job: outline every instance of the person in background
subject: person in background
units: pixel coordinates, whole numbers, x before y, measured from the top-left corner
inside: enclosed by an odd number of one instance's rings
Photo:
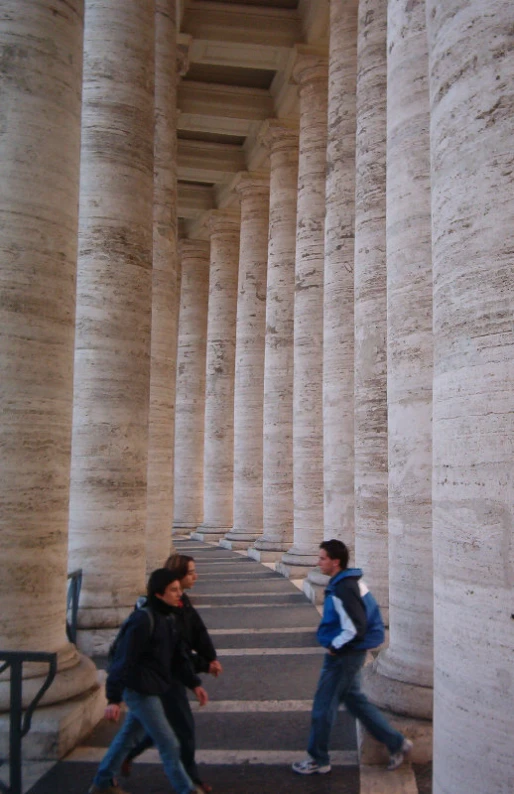
[[[184,642],[193,667],[196,673],[208,673],[216,677],[222,672],[222,667],[217,658],[215,649],[204,623],[185,592],[193,587],[198,578],[194,558],[186,555],[174,554],[166,560],[165,567],[173,572],[177,577],[183,592],[180,601],[171,611],[175,619],[177,629]],[[206,794],[213,789],[210,785],[201,781],[195,759],[195,728],[194,719],[184,683],[178,676],[173,675],[170,689],[161,697],[165,712],[170,724],[180,743],[182,763],[189,776],[198,787]],[[133,759],[153,744],[149,734],[130,752],[121,767],[121,773],[126,776],[130,776]],[[139,600],[138,606],[144,606],[145,600]]]
[[[173,608],[178,606],[182,593],[178,573],[163,567],[154,571],[149,578],[145,609],[135,609],[120,630],[106,683],[107,706],[105,716],[108,720],[119,721],[121,701],[125,702],[129,710],[123,726],[111,744],[96,773],[89,794],[125,794],[114,779],[128,753],[147,733],[158,750],[167,776],[177,794],[190,794],[200,792],[187,773],[180,759],[180,747],[179,742],[166,716],[161,697],[170,690],[172,682],[172,664],[183,685],[192,688],[201,706],[208,702],[208,695],[194,671],[187,653],[181,654],[182,643],[174,621],[169,619]]]

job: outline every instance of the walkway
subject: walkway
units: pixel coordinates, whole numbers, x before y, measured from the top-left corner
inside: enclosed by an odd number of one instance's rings
[[[333,770],[330,775],[306,777],[295,775],[289,770],[292,761],[304,756],[309,727],[310,707],[323,655],[314,638],[320,615],[293,584],[268,568],[240,554],[190,540],[177,540],[177,550],[195,556],[199,579],[191,595],[214,639],[225,672],[219,679],[203,678],[212,700],[206,708],[196,711],[198,757],[204,779],[213,785],[214,794],[350,794],[359,794],[359,776],[354,722],[344,711],[340,712],[333,739]],[[30,790],[32,794],[85,794],[95,769],[116,729],[102,722],[88,739],[54,767]],[[161,794],[171,791],[154,750],[149,750],[135,766],[132,777],[122,785],[130,794]]]

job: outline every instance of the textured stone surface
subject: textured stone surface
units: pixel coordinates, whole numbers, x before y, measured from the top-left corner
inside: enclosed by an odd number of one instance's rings
[[[486,10],[479,0],[451,0],[444,4],[427,1],[430,64],[432,216],[434,285],[434,381],[433,440],[435,673],[434,678],[434,794],[506,794],[514,789],[513,745],[514,727],[514,626],[513,459],[514,417],[514,273],[512,256],[514,227],[512,119],[514,110],[513,55],[514,5],[506,0],[491,1]]]
[[[298,56],[293,76],[299,87],[300,107],[299,169],[298,184],[295,278],[294,328],[294,393],[293,444],[294,466],[294,544],[277,564],[286,575],[290,566],[304,567],[303,576],[316,561],[318,548],[323,536],[323,436],[322,391],[323,335],[323,271],[328,84],[328,60],[317,52],[305,48]]]
[[[234,400],[234,469],[233,526],[225,538],[230,542],[249,545],[262,533],[263,388],[265,331],[267,252],[269,213],[269,175],[245,172],[240,174],[236,186],[241,202],[241,218],[236,337]]]
[[[206,352],[209,267],[209,243],[201,240],[182,239],[179,247],[181,263],[180,304],[178,337],[176,399],[175,442],[175,481],[174,528],[196,528],[203,518],[203,470]]]
[[[153,245],[151,353],[148,458],[146,545],[146,564],[148,573],[163,564],[170,551],[173,516],[173,471],[176,367],[178,306],[177,263],[177,224],[176,215],[177,201],[176,88],[177,84],[176,31],[176,0],[156,0],[155,32],[155,103]]]
[[[71,0],[58,18],[53,15],[53,3],[3,2],[0,41],[0,357],[2,376],[0,382],[0,467],[1,471],[0,554],[2,560],[0,630],[1,649],[57,652],[60,671],[45,698],[51,704],[89,689],[88,669],[96,675],[94,665],[68,643],[65,632],[66,608],[67,534],[72,413],[75,288],[77,246],[83,22],[83,3]],[[25,665],[24,698],[38,690],[46,677],[47,665]],[[9,670],[0,677],[0,712],[9,708]]]
[[[433,358],[429,116],[428,61],[424,2],[406,6],[403,0],[395,0],[388,4],[387,184],[387,300],[388,362],[387,366],[389,474],[388,520],[389,534],[390,645],[388,649],[380,654],[376,667],[378,678],[373,685],[373,700],[395,711],[426,719],[432,716],[433,645],[432,484],[432,362]],[[383,676],[393,679],[394,685],[383,680]]]
[[[324,532],[325,539],[337,537],[353,548],[354,542],[354,260],[355,134],[358,0],[333,0],[330,4],[330,38],[326,196],[324,287],[323,362]]]
[[[73,431],[70,504],[70,567],[84,569],[79,624],[82,630],[114,629],[128,613],[145,584],[145,542],[150,356],[153,176],[154,3],[149,0],[127,0],[123,4],[102,0],[86,4],[82,130]]]
[[[263,535],[254,543],[257,550],[279,553],[286,550],[293,540],[293,447],[292,435],[293,413],[293,340],[295,272],[296,217],[298,170],[298,133],[295,127],[276,120],[268,120],[264,140],[269,150],[270,162],[270,200],[266,316],[263,427]]]
[[[213,534],[219,538],[232,526],[233,520],[234,380],[237,298],[240,218],[232,212],[213,210],[210,214],[207,222],[210,235],[210,265],[207,332],[205,409],[203,523],[197,528],[207,541]]]
[[[384,620],[388,621],[387,460],[386,284],[386,50],[387,0],[363,0],[359,5],[358,36],[355,242],[355,467],[355,557],[357,565],[363,567],[368,582],[382,610]]]

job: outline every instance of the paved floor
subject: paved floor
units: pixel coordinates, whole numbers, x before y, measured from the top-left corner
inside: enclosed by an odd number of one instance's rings
[[[215,794],[290,794],[359,794],[359,778],[354,721],[343,710],[339,713],[332,744],[333,773],[323,776],[301,777],[290,772],[291,762],[305,755],[311,701],[322,658],[314,636],[320,615],[293,584],[274,572],[241,554],[189,540],[177,540],[176,545],[179,551],[195,556],[199,579],[190,595],[209,628],[225,671],[219,679],[203,677],[211,699],[207,707],[195,710],[198,752],[201,774],[213,787]],[[57,764],[30,789],[30,794],[82,794],[87,791],[97,765],[116,729],[108,723],[100,723],[91,736],[65,759]],[[130,794],[164,794],[171,791],[155,751],[150,749],[135,766],[132,777],[122,785]]]

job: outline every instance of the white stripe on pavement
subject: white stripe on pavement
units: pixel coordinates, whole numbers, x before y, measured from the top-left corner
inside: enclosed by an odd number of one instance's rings
[[[266,765],[289,765],[302,757],[302,751],[240,750],[197,750],[195,756],[197,763],[203,764],[218,765],[259,764]],[[63,760],[70,762],[84,762],[99,763],[105,754],[107,748],[91,747],[77,747]],[[330,753],[332,766],[353,766],[358,764],[358,756],[357,751],[334,751]],[[146,751],[136,759],[134,763],[162,764],[158,751],[153,748]]]

